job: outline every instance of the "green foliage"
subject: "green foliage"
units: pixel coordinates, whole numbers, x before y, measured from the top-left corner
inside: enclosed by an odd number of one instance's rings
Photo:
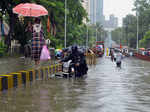
[[[56,34],[55,36],[52,34],[49,35],[46,30],[47,16],[43,17],[43,23],[45,31],[44,31],[46,35],[46,38],[49,38],[51,41],[51,46],[56,47],[64,46],[64,36],[65,32],[64,28],[65,18],[65,1],[63,0],[32,0],[32,2],[35,2],[42,5],[48,9],[51,23],[51,30],[53,30],[53,25],[56,25]],[[81,0],[67,0],[67,35],[67,46],[74,44],[72,43],[76,43],[78,44],[82,43],[83,39],[79,39],[80,36],[83,35],[82,27],[80,27],[83,23],[83,19],[86,18],[87,18],[87,14],[82,5],[80,1]]]
[[[121,44],[120,43],[122,39],[122,28],[120,28],[122,27],[118,28],[111,32],[112,36],[112,40],[116,42],[117,44]]]
[[[149,48],[150,48],[150,31],[146,32],[146,33],[143,39],[141,40],[140,41],[140,47]]]
[[[136,44],[137,30],[137,21],[136,16],[132,15],[127,15],[123,20],[123,24],[122,35],[121,40],[124,46],[125,45],[126,45],[133,48],[136,48]]]
[[[149,35],[148,31],[149,33],[150,23],[150,2],[147,0],[135,0],[134,4],[135,8],[132,10],[136,11],[136,16],[132,15],[127,15],[123,20],[122,34],[121,41],[123,45],[128,45],[129,47],[136,48],[137,40],[137,15],[139,20],[138,22],[139,28],[138,35],[140,43],[140,46],[143,47],[148,47],[149,40],[149,36],[147,35]],[[113,35],[113,39],[117,41],[117,35],[122,31],[119,31],[118,29],[114,31],[112,37]]]
[[[150,16],[150,2],[147,0],[136,0],[134,4],[135,5],[135,9],[133,9],[137,12],[139,19],[139,39],[141,44],[140,45],[144,47],[148,47],[147,43],[148,39],[147,41],[148,35],[148,34],[150,27],[150,18],[149,20]]]
[[[25,32],[27,25],[28,22],[33,20],[33,18],[29,17],[24,17],[24,21],[23,23],[19,21],[17,15],[12,13],[12,8],[21,3],[31,2],[39,4],[43,6],[48,10],[48,14],[50,17],[50,25],[51,33],[47,32],[47,22],[48,16],[45,16],[41,17],[45,35],[45,38],[51,40],[51,46],[56,48],[60,48],[64,47],[64,40],[65,28],[64,30],[65,24],[65,0],[2,0],[0,3],[0,9],[1,7],[3,11],[6,10],[6,12],[5,14],[7,15],[5,20],[8,21],[11,30],[10,30],[13,35],[13,39],[14,39],[18,40],[22,47],[27,43],[27,41],[31,39],[31,33],[27,32]],[[67,11],[66,9],[67,15],[67,46],[69,46],[73,44],[86,45],[87,29],[87,27],[83,22],[84,19],[87,20],[87,13],[83,7],[81,3],[81,0],[67,0]],[[99,40],[103,40],[102,35],[105,35],[106,32],[105,32],[100,24],[97,24],[97,26],[88,26],[89,34],[88,32],[89,38],[89,45],[93,46],[92,45],[95,41],[95,36],[96,32],[95,28],[97,27],[98,30],[97,35],[98,33],[98,38]],[[56,26],[56,34],[52,33],[54,30],[54,26]]]

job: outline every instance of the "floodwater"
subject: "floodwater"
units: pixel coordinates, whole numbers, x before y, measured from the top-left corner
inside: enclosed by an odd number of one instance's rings
[[[115,63],[110,61],[110,57],[104,57],[97,60],[97,65],[89,67],[88,74],[86,78],[72,79],[57,79],[57,78],[44,81],[39,80],[30,84],[29,83],[26,87],[22,87],[3,92],[0,96],[0,112],[150,112],[150,62],[139,60],[132,58],[124,58],[121,69],[116,67]]]
[[[16,58],[12,57],[7,57],[9,58],[0,58],[0,74],[5,74],[13,72],[16,72],[22,70],[28,70],[32,68],[36,68],[35,67],[34,61],[29,58],[25,59],[24,57],[14,57]],[[56,62],[52,61],[54,62],[50,61],[47,61],[49,62],[41,62],[40,66],[46,66]]]

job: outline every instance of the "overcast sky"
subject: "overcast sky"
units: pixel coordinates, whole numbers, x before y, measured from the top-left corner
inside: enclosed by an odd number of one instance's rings
[[[134,0],[104,0],[104,14],[106,19],[108,19],[109,15],[112,14],[114,14],[117,18],[118,16],[119,22],[119,26],[123,25],[122,24],[122,18],[126,16],[128,14],[132,14],[136,13],[132,11],[132,9],[134,6],[133,7],[134,3]]]

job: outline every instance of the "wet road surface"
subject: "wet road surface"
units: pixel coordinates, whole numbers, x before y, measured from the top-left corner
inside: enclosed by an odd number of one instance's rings
[[[32,60],[28,58],[26,59],[22,57],[9,57],[7,58],[0,58],[0,74],[5,74],[13,72],[17,72],[21,70],[28,70],[32,68],[35,68],[34,60],[33,62]],[[42,62],[41,61],[40,66],[46,66],[52,64],[50,63],[55,63],[53,62],[47,61],[49,62]]]
[[[116,67],[115,63],[110,61],[111,58],[105,57],[97,60],[97,65],[89,67],[88,75],[87,78],[71,79],[51,79],[47,81],[37,81],[27,85],[27,87],[25,87],[14,89],[1,93],[0,98],[0,112],[150,112],[150,62],[148,62],[131,58],[124,58],[121,69]]]

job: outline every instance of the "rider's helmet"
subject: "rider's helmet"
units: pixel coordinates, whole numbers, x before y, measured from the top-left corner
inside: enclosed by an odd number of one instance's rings
[[[73,45],[72,48],[71,48],[73,53],[77,51],[78,49],[77,45]]]

